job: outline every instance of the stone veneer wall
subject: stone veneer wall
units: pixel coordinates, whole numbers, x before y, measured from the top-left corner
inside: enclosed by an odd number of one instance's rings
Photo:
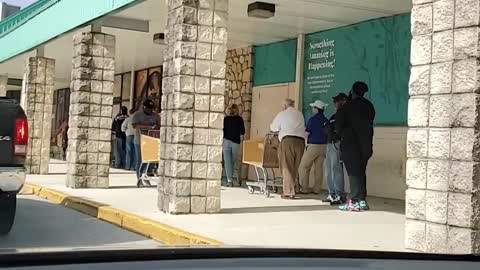
[[[161,122],[161,135],[158,194],[158,206],[160,210],[173,214],[204,213],[220,212],[220,181],[222,173],[222,151],[225,81],[225,64],[227,45],[228,0],[184,0],[182,1],[168,1],[168,20],[166,30],[167,49],[165,54]]]
[[[7,92],[8,76],[0,75],[0,96],[6,96]]]
[[[411,73],[409,91],[407,150],[407,176],[405,242],[405,248],[426,252],[439,253],[460,253],[465,254],[480,253],[480,106],[479,84],[480,54],[479,46],[480,30],[480,6],[478,0],[414,0],[411,16],[412,28]]]
[[[50,145],[53,103],[53,96],[55,76],[55,60],[42,57],[30,57],[27,61],[25,72],[25,77],[24,88],[22,91],[21,103],[27,117],[29,130],[28,135],[28,142],[26,164],[27,173],[32,174],[48,174],[48,170],[50,155]]]
[[[248,140],[250,133],[251,114],[252,104],[253,76],[253,47],[248,47],[246,48],[242,48],[232,49],[227,51],[226,68],[226,81],[225,104],[225,113],[228,113],[228,107],[235,103],[238,106],[240,114],[245,122],[246,133],[246,137]]]
[[[67,159],[67,186],[73,188],[109,188],[109,171],[111,147],[111,133],[115,59],[115,36],[101,33],[83,32],[74,35],[72,78],[70,100],[68,140]]]

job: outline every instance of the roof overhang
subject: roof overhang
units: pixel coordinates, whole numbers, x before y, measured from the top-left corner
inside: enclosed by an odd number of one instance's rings
[[[0,23],[0,63],[34,48],[70,31],[83,26],[96,19],[117,10],[127,7],[131,4],[141,2],[137,0],[60,0],[40,0],[13,16],[8,18]]]
[[[17,15],[0,22],[0,74],[6,74],[10,78],[22,79],[26,59],[34,55],[39,46],[43,47],[44,56],[56,60],[55,88],[69,87],[71,78],[71,61],[73,46],[73,35],[81,31],[89,31],[100,28],[102,32],[116,36],[115,64],[117,74],[162,65],[165,46],[152,41],[154,34],[164,32],[168,14],[165,0],[39,0],[32,5],[24,9]],[[376,18],[409,12],[411,7],[411,0],[364,0],[360,1],[340,0],[264,0],[276,5],[275,17],[267,19],[251,18],[247,16],[248,4],[257,0],[229,0],[228,49],[270,43],[294,38],[301,34],[325,30]]]

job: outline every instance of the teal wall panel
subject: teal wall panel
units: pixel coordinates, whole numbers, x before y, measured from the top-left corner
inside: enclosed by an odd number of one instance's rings
[[[3,31],[8,30],[6,34],[0,38],[0,63],[10,58],[23,53],[58,36],[70,31],[106,14],[128,5],[141,2],[141,0],[62,0],[54,3],[47,8],[36,14],[32,11],[33,16],[28,16],[16,22],[9,21],[8,29],[4,29],[0,26]],[[53,2],[43,0],[41,2]],[[20,18],[21,14],[16,18]]]
[[[254,86],[268,85],[273,84],[291,82],[295,82],[296,70],[296,64],[297,42],[296,38],[291,40],[289,40],[255,47],[254,52]]]
[[[410,46],[411,42],[410,25],[410,14],[405,14],[368,21],[344,27],[306,35],[305,40],[304,78],[303,96],[304,112],[307,117],[311,114],[308,104],[318,99],[331,103],[333,97],[339,92],[348,93],[354,81],[365,81],[369,86],[370,90],[367,95],[374,105],[377,111],[376,120],[376,125],[407,125],[408,85],[410,70]],[[332,113],[332,105],[326,113]]]

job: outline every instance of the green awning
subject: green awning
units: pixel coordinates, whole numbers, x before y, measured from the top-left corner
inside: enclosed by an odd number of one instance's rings
[[[16,14],[0,22],[0,62],[2,62],[32,49],[56,37],[80,27],[84,26],[93,20],[132,4],[138,3],[144,0],[39,0]]]

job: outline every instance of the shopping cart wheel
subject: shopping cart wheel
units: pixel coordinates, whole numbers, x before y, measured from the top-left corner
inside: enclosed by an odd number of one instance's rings
[[[270,197],[270,192],[268,188],[266,188],[263,193],[264,193],[265,197],[268,198]]]
[[[254,188],[252,186],[248,186],[248,192],[249,194],[253,194],[254,192]]]

